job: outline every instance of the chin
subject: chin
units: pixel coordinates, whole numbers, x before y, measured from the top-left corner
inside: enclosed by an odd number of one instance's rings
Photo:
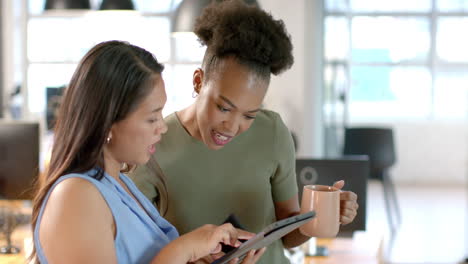
[[[147,158],[140,163],[136,165],[144,165],[148,163],[150,159],[150,157]]]
[[[141,158],[137,160],[136,160],[133,162],[131,163],[138,166],[139,165],[144,165],[150,160],[150,156],[146,156],[148,157]]]
[[[223,148],[224,147],[226,146],[224,145],[217,145],[216,143],[212,142],[209,143],[211,144],[205,144],[209,149],[214,150],[219,150]]]

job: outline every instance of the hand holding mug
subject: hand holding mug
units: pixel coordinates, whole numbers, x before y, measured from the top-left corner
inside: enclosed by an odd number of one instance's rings
[[[340,224],[347,224],[353,221],[357,213],[358,204],[357,203],[357,196],[355,193],[348,191],[341,191],[344,185],[344,181],[338,181],[333,186],[317,185],[306,185],[303,190],[301,206],[301,213],[305,213],[312,210],[316,212],[316,217],[299,228],[302,234],[312,237],[335,237],[338,233]]]
[[[340,221],[342,225],[345,225],[350,223],[353,221],[357,214],[357,210],[359,206],[357,202],[357,196],[354,192],[348,191],[341,191],[340,194]],[[341,190],[345,184],[343,180],[334,183],[333,187],[337,188],[337,189]]]

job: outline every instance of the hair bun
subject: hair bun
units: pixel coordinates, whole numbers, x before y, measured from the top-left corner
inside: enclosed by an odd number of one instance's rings
[[[201,16],[197,19],[194,32],[198,37],[200,42],[218,57],[224,57],[229,55],[233,55],[240,60],[262,65],[269,68],[271,72],[276,75],[291,67],[294,61],[292,54],[292,46],[290,37],[286,30],[282,20],[275,20],[272,16],[261,9],[254,6],[250,6],[239,0],[227,0],[229,1],[218,2],[214,1],[205,8]]]

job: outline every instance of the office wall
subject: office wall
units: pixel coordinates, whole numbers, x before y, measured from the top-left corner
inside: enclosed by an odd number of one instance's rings
[[[1,0],[0,21],[1,25],[0,30],[2,31],[1,50],[0,62],[3,66],[3,73],[2,84],[3,88],[0,94],[4,100],[2,101],[6,107],[1,108],[4,110],[3,117],[9,118],[8,105],[9,95],[12,91],[15,86],[15,69],[14,56],[21,52],[21,50],[14,50],[15,34],[14,36],[15,22],[14,4],[25,1],[26,0],[14,0],[18,2],[14,2],[13,0]]]
[[[396,182],[407,185],[414,185],[419,186],[428,185],[441,186],[445,185],[449,186],[466,184],[468,177],[468,123],[463,121],[427,121],[429,120],[411,121],[387,121],[386,124],[390,124],[394,127],[397,155],[397,162],[392,170],[392,174]]]
[[[322,9],[320,0],[301,0],[289,1],[286,9],[284,0],[259,0],[261,7],[272,14],[277,19],[282,19],[292,39],[293,51],[295,62],[292,68],[278,76],[273,76],[268,93],[264,101],[265,107],[279,112],[287,126],[297,134],[299,143],[298,155],[304,157],[321,156],[323,151],[321,111],[321,90],[322,76],[321,72],[322,36]]]
[[[398,144],[398,152],[399,160],[393,172],[398,181],[406,184],[417,185],[450,185],[463,184],[468,177],[468,126],[467,122],[443,121],[421,121],[417,122],[398,122],[394,124],[396,132],[396,140]]]
[[[3,97],[5,84],[4,77],[4,65],[3,60],[0,59],[0,118],[3,117],[3,104],[4,106]],[[3,14],[3,1],[0,1],[0,16],[1,14],[0,21],[0,58],[4,58],[4,52],[3,43],[5,38],[4,36],[4,32],[3,27],[4,29]]]

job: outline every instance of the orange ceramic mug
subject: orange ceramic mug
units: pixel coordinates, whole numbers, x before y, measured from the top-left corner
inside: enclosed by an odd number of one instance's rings
[[[300,227],[300,231],[305,235],[312,237],[321,237],[319,238],[335,237],[339,231],[340,223],[340,190],[332,186],[318,185],[306,185],[303,189],[301,207],[301,213],[305,213],[313,210],[316,212],[316,216],[310,221]]]

